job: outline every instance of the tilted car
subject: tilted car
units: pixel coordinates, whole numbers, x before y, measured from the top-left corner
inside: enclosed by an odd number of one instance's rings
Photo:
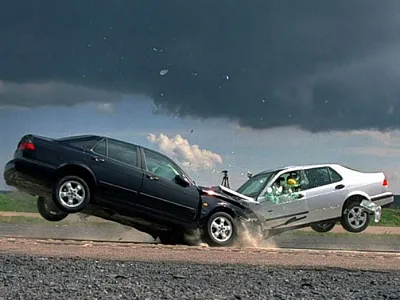
[[[336,223],[340,223],[346,231],[354,233],[362,232],[369,226],[371,215],[375,215],[375,222],[379,222],[381,215],[381,208],[390,206],[394,201],[394,194],[388,190],[388,181],[383,172],[364,173],[336,164],[320,164],[313,165],[284,167],[261,172],[254,176],[250,175],[248,180],[235,191],[222,186],[214,187],[215,191],[236,198],[240,198],[249,203],[251,208],[263,222],[263,231],[272,234],[309,226],[317,232],[327,232],[333,229]]]
[[[247,202],[219,195],[208,189],[197,186],[177,164],[165,155],[144,147],[114,139],[95,135],[77,136],[56,139],[34,135],[24,135],[18,144],[13,159],[6,164],[4,171],[4,178],[7,184],[38,197],[37,208],[42,217],[50,221],[59,221],[74,213],[84,213],[133,227],[154,237],[160,239],[162,243],[185,243],[184,235],[201,228],[203,240],[212,245],[223,246],[232,244],[239,234],[242,218],[250,224],[258,218],[247,206]]]
[[[242,230],[248,230],[260,237],[266,237],[284,231],[309,226],[320,232],[330,231],[338,220],[349,232],[361,232],[367,228],[371,213],[380,219],[380,206],[390,205],[393,201],[393,194],[388,191],[388,183],[383,173],[361,173],[335,164],[282,168],[262,172],[252,177],[235,191],[221,186],[210,188],[197,186],[182,169],[168,157],[158,152],[144,147],[110,138],[92,135],[55,139],[26,134],[19,142],[13,159],[6,164],[4,174],[6,183],[30,194],[39,196],[37,202],[38,212],[48,221],[60,221],[70,214],[79,212],[133,227],[158,239],[163,243],[186,243],[184,235],[200,228],[203,240],[211,245],[222,246],[231,245],[239,237]],[[280,190],[274,186],[279,181],[283,187],[288,179],[294,179],[299,184]]]

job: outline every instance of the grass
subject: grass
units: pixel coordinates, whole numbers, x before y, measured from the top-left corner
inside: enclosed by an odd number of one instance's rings
[[[371,219],[370,226],[379,226],[392,227],[396,227],[400,226],[400,209],[398,208],[386,208],[382,209],[382,217],[380,221],[381,222],[375,223],[373,219],[372,221]]]
[[[4,194],[0,194],[0,211],[15,212],[32,212],[37,213],[36,204],[36,197],[34,197],[25,193],[16,191],[10,193]]]
[[[0,194],[0,211],[7,212],[30,212],[37,213],[36,202],[36,197],[27,194],[19,191],[15,191],[10,193],[4,194]],[[374,226],[396,227],[400,226],[400,208],[383,208],[382,211],[382,219],[376,224],[372,219],[369,225]],[[4,223],[4,219],[11,218],[12,222],[17,222],[19,217],[6,217],[2,216],[4,217],[0,217],[0,222]],[[30,218],[34,220],[27,220],[30,219],[26,217],[22,217],[21,221],[25,220],[27,222],[38,222],[36,218]],[[62,224],[62,222],[69,222],[67,221],[63,221],[58,224]],[[48,223],[45,219],[43,222]]]

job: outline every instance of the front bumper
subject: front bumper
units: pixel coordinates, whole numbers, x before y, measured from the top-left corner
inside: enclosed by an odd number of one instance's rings
[[[363,200],[360,205],[366,210],[370,213],[374,215],[374,220],[376,223],[380,221],[382,214],[382,207],[371,201],[367,200]]]

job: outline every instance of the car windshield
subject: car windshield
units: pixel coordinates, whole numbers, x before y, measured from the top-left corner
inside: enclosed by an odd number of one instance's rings
[[[266,184],[272,177],[276,172],[270,172],[266,173],[263,173],[256,175],[252,177],[235,191],[246,196],[254,198],[258,196],[261,192],[265,186]]]

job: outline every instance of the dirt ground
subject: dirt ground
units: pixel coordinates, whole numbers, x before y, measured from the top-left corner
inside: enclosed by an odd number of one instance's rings
[[[400,270],[400,253],[359,252],[355,251],[311,250],[288,250],[257,248],[221,248],[174,246],[155,245],[145,244],[93,242],[81,242],[49,240],[36,240],[4,238],[0,240],[0,250],[3,254],[12,253],[55,257],[88,258],[133,261],[152,261],[219,264],[239,264],[269,266],[279,266],[313,268],[332,267],[365,270]]]

